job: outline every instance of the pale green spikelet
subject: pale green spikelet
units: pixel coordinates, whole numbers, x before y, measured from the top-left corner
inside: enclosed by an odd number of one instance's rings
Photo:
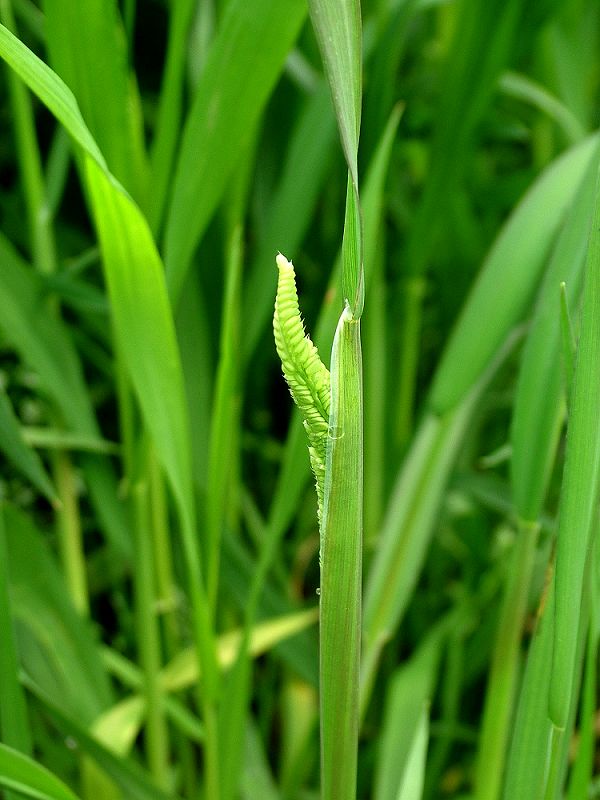
[[[317,349],[306,334],[300,313],[293,265],[280,253],[276,258],[279,274],[273,326],[276,346],[282,364],[283,372],[292,396],[302,415],[309,442],[309,452],[311,464],[315,476],[318,501],[318,517],[320,522],[322,514],[324,491],[326,448],[330,408],[330,373],[320,359]]]

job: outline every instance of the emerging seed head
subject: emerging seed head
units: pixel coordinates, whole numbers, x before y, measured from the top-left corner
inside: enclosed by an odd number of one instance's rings
[[[300,312],[293,265],[280,252],[276,259],[279,275],[273,326],[276,346],[282,365],[284,375],[292,396],[302,415],[309,442],[309,452],[312,468],[315,476],[318,501],[318,517],[320,523],[323,506],[326,448],[330,406],[330,373],[320,359],[316,348],[305,331]]]

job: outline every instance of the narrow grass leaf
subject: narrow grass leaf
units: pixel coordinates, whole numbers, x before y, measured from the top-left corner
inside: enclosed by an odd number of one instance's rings
[[[27,442],[9,399],[4,392],[0,390],[0,448],[4,454],[13,464],[51,503],[56,504],[58,500],[57,494],[40,458]]]
[[[16,791],[21,795],[36,800],[78,800],[77,796],[62,781],[49,771],[28,757],[0,743],[0,786]]]
[[[396,670],[390,680],[386,695],[381,745],[375,773],[374,800],[398,800],[400,788],[408,772],[412,750],[417,739],[424,712],[432,699],[444,640],[450,628],[446,620],[437,625],[428,635],[408,661]]]
[[[314,608],[258,623],[250,633],[249,653],[256,657],[268,651],[284,640],[297,634],[317,621],[318,617],[318,610]],[[164,687],[167,691],[178,691],[194,684],[199,678],[197,664],[193,659],[192,649],[184,649],[162,670],[162,679]],[[220,636],[217,641],[219,665],[224,669],[230,667],[236,660],[243,634],[240,629]]]
[[[344,302],[348,303],[355,320],[361,318],[364,302],[363,242],[362,220],[359,197],[358,156],[362,102],[362,20],[359,0],[310,0],[309,5],[313,27],[317,37],[336,112],[341,141],[349,172],[348,177],[342,255],[342,294]]]
[[[169,206],[165,234],[165,258],[170,297],[178,299],[195,249],[220,200],[237,161],[237,155],[245,150],[251,140],[265,104],[280,74],[285,59],[302,26],[307,11],[302,0],[263,0],[249,5],[245,0],[232,0],[227,7],[217,35],[211,47],[193,103],[186,121],[176,167],[172,199]]]
[[[311,19],[319,45],[335,107],[343,149],[354,186],[358,187],[358,174],[357,161],[361,114],[362,89],[361,10],[359,0],[309,0]]]
[[[571,149],[551,164],[534,183],[502,229],[487,257],[453,331],[437,371],[430,395],[430,403],[439,411],[451,408],[477,379],[508,332],[521,318],[539,281],[540,272],[546,262],[548,252],[557,230],[589,165],[597,144],[597,137],[593,136]],[[480,321],[484,316],[487,320],[485,328],[481,328]]]
[[[179,138],[183,110],[184,82],[189,30],[196,7],[196,0],[184,0],[171,6],[170,11],[167,52],[160,94],[158,111],[151,153],[151,174],[152,196],[150,200],[148,217],[151,228],[155,236],[160,229],[172,176],[174,159]]]
[[[398,792],[397,800],[420,800],[423,796],[426,763],[429,734],[429,714],[428,705],[424,706],[414,737],[406,766]]]
[[[121,447],[116,443],[101,438],[89,437],[46,427],[42,428],[27,426],[20,429],[24,440],[30,447],[53,450],[71,450],[111,455],[118,455]]]
[[[570,144],[574,144],[584,137],[587,131],[567,105],[541,85],[525,75],[507,70],[501,77],[499,81],[499,89],[508,96],[527,103],[545,113],[561,127],[566,139]]]
[[[0,55],[17,73],[33,92],[38,95],[81,147],[93,157],[101,167],[105,168],[106,164],[103,156],[93,137],[84,123],[72,92],[59,77],[4,26],[0,26]]]
[[[555,244],[538,299],[522,355],[511,429],[512,458],[511,463],[511,480],[515,505],[518,513],[523,520],[536,522],[544,504],[546,490],[558,443],[558,438],[564,414],[564,367],[561,361],[561,321],[559,288],[561,281],[566,281],[569,289],[569,301],[576,304],[581,290],[584,263],[595,192],[597,155],[593,155],[591,167],[583,177],[564,225]]]
[[[573,394],[569,418],[568,435],[560,505],[556,565],[556,592],[554,641],[549,708],[551,718],[558,728],[564,728],[567,720],[574,674],[578,622],[580,618],[585,567],[590,550],[592,526],[600,487],[600,418],[597,411],[600,406],[600,186],[597,184],[595,207],[589,242],[581,319],[581,328],[574,377]]]
[[[148,196],[141,106],[135,82],[129,71],[126,38],[116,0],[44,0],[46,24],[46,40],[51,64],[55,71],[73,91],[88,128],[106,159],[111,171],[142,207],[146,205]]]

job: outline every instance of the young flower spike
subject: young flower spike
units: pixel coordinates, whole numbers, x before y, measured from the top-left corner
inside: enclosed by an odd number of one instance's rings
[[[326,449],[330,410],[330,373],[320,359],[317,349],[305,331],[299,308],[293,264],[280,253],[276,257],[279,274],[273,325],[276,348],[282,363],[283,373],[293,398],[301,413],[305,430],[308,436],[310,461],[315,476],[318,501],[318,518],[320,524],[323,510]]]

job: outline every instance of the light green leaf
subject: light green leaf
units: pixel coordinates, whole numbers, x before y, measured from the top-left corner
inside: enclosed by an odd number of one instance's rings
[[[28,757],[0,743],[0,785],[18,792],[24,796],[36,800],[78,800],[77,796],[61,781],[57,777]]]
[[[428,705],[424,706],[413,740],[397,797],[397,800],[421,800],[424,786],[427,749],[429,734],[429,720]]]
[[[318,41],[334,103],[344,152],[353,184],[358,187],[358,176],[357,159],[360,128],[362,87],[361,18],[360,2],[356,0],[309,0],[311,19]]]

